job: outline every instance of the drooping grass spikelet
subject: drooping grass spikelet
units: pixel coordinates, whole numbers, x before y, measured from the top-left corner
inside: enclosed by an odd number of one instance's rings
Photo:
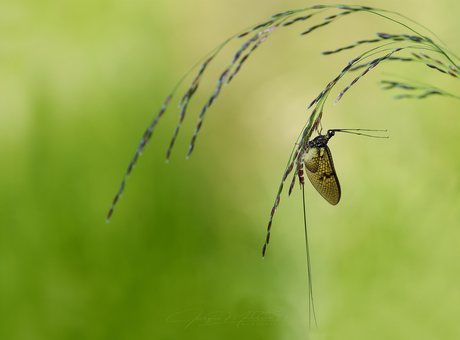
[[[196,138],[199,131],[202,125],[203,119],[206,112],[215,100],[219,94],[222,86],[229,72],[229,69],[226,69],[221,75],[218,81],[215,89],[213,94],[203,108],[198,119],[198,123],[196,127],[190,143],[188,152],[186,157],[188,160],[188,158],[193,150]]]
[[[119,189],[113,200],[112,204],[107,215],[106,222],[108,223],[113,213],[114,207],[118,200],[122,196],[123,190],[124,192],[125,183],[136,163],[138,158],[142,153],[144,149],[151,137],[153,132],[154,127],[156,126],[159,120],[164,113],[173,95],[169,95],[166,99],[156,116],[144,133],[142,138],[138,145],[138,146],[132,159],[128,166],[127,170],[123,178]]]
[[[291,195],[295,184],[296,179],[296,175],[298,172],[300,163],[302,155],[301,149],[302,151],[302,145],[299,145],[298,149],[297,149],[292,161],[291,166],[294,167],[295,165],[295,169],[293,177],[290,184],[288,194],[288,198]]]
[[[337,49],[332,51],[327,51],[320,53],[323,55],[328,55],[338,53],[342,51],[351,49],[356,47],[362,44],[371,43],[381,42],[383,40],[381,39],[371,39],[367,40],[362,40],[355,42],[355,44],[340,48]]]
[[[423,38],[419,36],[401,34],[403,35],[396,35],[385,33],[378,32],[376,34],[378,38],[374,39],[369,39],[361,40],[357,41],[353,44],[345,47],[339,48],[335,50],[322,52],[323,55],[328,55],[338,53],[342,51],[351,49],[356,47],[362,44],[383,42],[383,40],[404,41],[408,41],[419,42],[423,41]],[[347,12],[350,13],[352,12]]]
[[[408,99],[412,98],[417,99],[423,99],[429,97],[427,96],[435,95],[439,95],[443,94],[437,91],[426,91],[420,95],[402,94],[394,96],[393,95],[393,99]]]
[[[350,61],[346,66],[339,74],[339,75],[330,82],[328,84],[322,92],[311,102],[307,108],[307,110],[315,104],[318,104],[328,92],[329,91],[334,87],[341,78],[344,75],[350,70],[355,63],[361,59],[362,58],[358,57]],[[316,109],[312,112],[311,117],[315,115],[316,113]],[[322,115],[322,110],[321,113]]]
[[[387,61],[399,61],[406,62],[417,61],[417,60],[412,58],[396,57],[390,57],[385,60]],[[349,70],[351,71],[355,71],[371,65],[375,60],[374,61],[366,63],[361,64],[356,66]]]
[[[342,12],[325,18],[323,19],[328,21],[336,18],[337,18],[337,17],[346,15],[352,13],[352,11],[344,11],[346,12]]]
[[[288,193],[288,198],[291,195],[295,185],[297,175],[299,174],[299,170],[301,165],[304,146],[300,146],[297,153],[297,157],[294,159],[293,164],[294,165],[295,163],[295,171],[293,176],[291,182]],[[303,184],[301,183],[303,182],[299,181],[300,184]]]
[[[295,11],[287,11],[280,13],[275,14],[270,17],[272,18],[278,18],[288,16],[297,12],[303,11],[301,10],[297,10]],[[312,7],[306,9],[310,9],[316,6],[312,6]],[[306,10],[305,8],[304,10]]]
[[[294,173],[294,175],[291,182],[288,193],[288,198],[291,195],[294,187],[296,178],[295,173],[297,173],[298,172],[299,162],[297,162],[297,157],[299,154],[296,150],[296,157],[294,157],[294,159],[291,163],[290,167],[293,168],[294,164],[296,164],[296,169]]]
[[[384,40],[403,41],[423,42],[424,38],[416,35],[396,34],[391,34],[379,32],[375,34],[380,38]]]
[[[331,23],[333,21],[331,20],[329,21],[325,21],[325,22],[311,27],[305,31],[299,34],[302,36],[307,34],[318,28],[325,26]]]
[[[277,196],[275,200],[274,206],[272,208],[270,215],[269,222],[267,228],[267,233],[265,242],[262,251],[262,258],[264,258],[267,246],[268,246],[270,237],[272,223],[274,215],[278,207],[280,200],[280,195],[283,189],[285,181],[292,171],[293,169],[295,160],[293,160],[289,165],[285,171],[283,177],[283,178],[279,187]],[[298,152],[294,157],[294,159],[297,159]],[[296,171],[297,173],[297,168]]]
[[[228,79],[225,84],[226,86],[230,82],[240,69],[242,65],[254,50],[262,43],[267,39],[269,34],[276,28],[279,26],[275,25],[268,30],[267,31],[262,37],[258,36],[258,39],[254,40],[256,41],[252,48],[251,49],[240,61],[233,72]]]
[[[166,162],[169,162],[171,151],[183,121],[189,101],[192,96],[195,92],[198,87],[198,83],[196,83],[190,90],[187,94],[183,99],[183,103],[181,103],[182,107],[181,108],[179,119],[179,122],[175,129],[173,136],[171,140],[170,145],[167,151],[166,160]]]
[[[405,91],[411,91],[411,94],[400,94],[393,96],[393,99],[423,99],[433,95],[437,95],[460,99],[460,97],[452,94],[448,92],[437,88],[430,85],[419,82],[411,81],[403,83],[399,81],[393,81],[383,80],[379,83],[386,85],[380,89],[384,90],[399,89]],[[421,94],[412,94],[417,92]]]
[[[283,24],[282,27],[285,27],[293,24],[297,22],[306,20],[312,17],[313,15],[314,14],[309,14],[309,15],[302,17],[298,17],[288,22]]]
[[[402,50],[404,48],[397,48],[392,51],[383,57],[374,60],[368,68],[359,76],[352,81],[351,84],[346,87],[346,88],[342,90],[334,103],[334,105],[343,97],[344,93],[348,91],[355,83],[365,75],[372,69],[375,67],[382,61],[389,58],[391,55],[397,52]]]
[[[180,128],[185,117],[186,110],[189,102],[193,95],[196,91],[198,87],[200,79],[209,63],[213,57],[210,57],[203,63],[197,75],[190,86],[188,90],[181,99],[178,105],[181,109],[179,117],[179,122],[175,130],[168,149],[166,157],[166,162],[169,162],[170,154]]]
[[[274,21],[272,20],[269,21],[262,24],[260,24],[254,27],[248,31],[245,32],[241,34],[236,37],[238,39],[245,36],[254,31],[260,28],[262,28],[270,25],[273,24]]]
[[[445,71],[442,69],[434,65],[428,63],[424,63],[429,67],[435,69],[442,73],[447,73],[447,71]]]
[[[448,66],[452,71],[456,73],[460,73],[460,71],[456,68],[449,64],[448,65]]]
[[[394,88],[398,88],[406,90],[415,90],[416,88],[416,87],[408,85],[403,84],[398,82],[390,81],[381,81],[382,84],[386,84],[386,86],[381,88],[383,90],[391,89]]]

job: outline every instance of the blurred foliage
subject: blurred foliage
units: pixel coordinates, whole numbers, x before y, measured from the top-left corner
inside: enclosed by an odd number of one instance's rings
[[[357,52],[321,57],[319,52],[372,36],[376,30],[399,34],[399,26],[364,15],[346,19],[301,39],[297,27],[272,35],[224,91],[208,115],[190,160],[184,159],[200,106],[212,89],[221,68],[230,60],[233,48],[227,49],[207,76],[196,102],[191,108],[168,165],[163,161],[179,112],[172,106],[158,127],[130,179],[109,225],[104,218],[141,134],[178,79],[206,53],[235,32],[278,12],[307,6],[301,1],[143,1],[1,1],[0,8],[0,153],[2,164],[0,180],[0,339],[287,339],[310,338],[333,339],[459,339],[457,320],[460,316],[459,271],[460,171],[458,102],[448,98],[431,98],[424,101],[391,101],[389,93],[377,91],[382,72],[401,73],[440,85],[458,95],[458,84],[438,73],[402,65],[383,68],[356,86],[337,106],[325,108],[324,128],[387,128],[391,139],[382,141],[354,136],[336,136],[330,144],[344,196],[337,207],[329,206],[312,187],[307,187],[307,206],[313,268],[313,279],[319,330],[308,331],[308,302],[300,191],[288,200],[284,194],[274,222],[272,240],[264,261],[260,257],[270,210],[293,143],[308,116],[304,108]],[[460,51],[457,35],[459,2],[444,1],[428,7],[414,0],[385,2],[385,8],[399,11],[431,28],[456,51]],[[271,323],[254,320],[260,313],[281,318]],[[359,3],[368,6],[384,6],[370,0]]]

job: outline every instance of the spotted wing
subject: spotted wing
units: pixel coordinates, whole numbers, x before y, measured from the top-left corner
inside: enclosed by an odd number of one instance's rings
[[[312,147],[306,155],[304,161],[307,175],[310,181],[315,188],[330,204],[335,205],[339,202],[341,195],[340,185],[335,170],[331,153],[327,145],[319,147]]]

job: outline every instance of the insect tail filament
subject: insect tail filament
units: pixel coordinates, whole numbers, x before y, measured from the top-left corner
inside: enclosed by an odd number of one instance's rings
[[[304,185],[302,185],[303,206],[304,216],[304,222],[305,240],[306,244],[307,266],[308,283],[309,297],[309,328],[311,328],[311,315],[313,314],[314,321],[315,321],[316,328],[318,328],[315,311],[314,304],[312,284],[311,265],[309,250],[308,239],[307,228],[306,215],[305,194]]]

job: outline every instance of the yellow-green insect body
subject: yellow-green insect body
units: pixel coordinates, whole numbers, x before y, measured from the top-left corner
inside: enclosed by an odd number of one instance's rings
[[[326,135],[320,135],[308,143],[308,147],[302,158],[302,161],[305,166],[305,170],[310,181],[315,188],[330,204],[335,205],[340,201],[341,193],[340,184],[335,170],[331,152],[327,144],[330,138],[335,135],[335,131],[330,129]]]

